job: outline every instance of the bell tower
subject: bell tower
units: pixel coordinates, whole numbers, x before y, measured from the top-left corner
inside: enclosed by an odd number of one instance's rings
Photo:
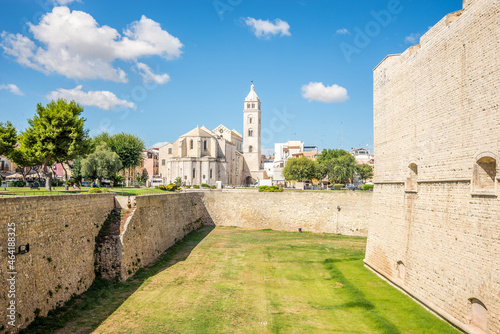
[[[261,103],[259,98],[255,91],[255,87],[252,83],[251,89],[244,102],[243,119],[244,117],[244,128],[243,139],[244,137],[243,150],[244,158],[251,176],[255,179],[259,178],[259,174],[261,163]]]

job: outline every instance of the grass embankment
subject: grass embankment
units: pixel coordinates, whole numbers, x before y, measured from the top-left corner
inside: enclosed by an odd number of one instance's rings
[[[366,238],[318,234],[254,230],[225,227],[210,228],[206,227],[189,235],[184,241],[167,252],[155,266],[139,273],[124,283],[96,283],[87,293],[71,302],[66,312],[47,319],[45,326],[31,326],[27,333],[42,333],[64,325],[57,333],[203,333],[436,333],[459,333],[446,323],[436,318],[416,303],[365,268],[362,261]]]

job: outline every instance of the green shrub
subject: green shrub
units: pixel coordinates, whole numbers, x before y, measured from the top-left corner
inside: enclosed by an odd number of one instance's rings
[[[199,189],[201,187],[198,185],[193,185],[194,190],[195,189]]]
[[[17,181],[12,181],[8,182],[8,186],[11,187],[25,187],[26,184],[27,183],[21,180]]]
[[[190,187],[191,189],[191,185],[185,185],[184,187],[189,189]]]
[[[372,184],[364,184],[363,186],[363,190],[371,190],[369,191],[373,190],[374,185]]]
[[[165,190],[168,191],[175,191],[179,189],[179,186],[175,185],[177,184],[171,183],[165,187]]]
[[[259,188],[259,192],[282,192],[283,190],[283,188],[276,186],[260,186]]]
[[[210,186],[210,189],[214,189],[218,188],[214,185]]]
[[[359,186],[358,184],[358,189],[361,190],[363,190],[363,186],[361,183]]]
[[[200,186],[204,188],[209,188],[210,186],[208,184],[204,183]]]
[[[64,185],[64,181],[56,179],[52,179],[51,182],[51,186],[54,187],[59,187]]]
[[[100,189],[102,188],[95,187],[88,190],[87,194],[102,193],[108,193],[109,191],[108,189],[104,188]]]
[[[157,187],[161,190],[166,190],[166,189],[165,185],[160,185]]]
[[[339,190],[345,187],[345,184],[334,184],[334,190]]]

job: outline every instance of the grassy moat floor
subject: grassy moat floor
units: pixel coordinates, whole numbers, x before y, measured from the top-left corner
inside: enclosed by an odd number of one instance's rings
[[[320,234],[285,232],[266,230],[249,230],[227,227],[205,227],[186,237],[184,241],[170,249],[154,266],[139,272],[132,278],[122,283],[96,282],[88,291],[48,318],[41,319],[23,332],[36,333],[267,333],[460,333],[446,323],[436,318],[416,303],[365,268],[362,261],[366,243],[366,238]]]

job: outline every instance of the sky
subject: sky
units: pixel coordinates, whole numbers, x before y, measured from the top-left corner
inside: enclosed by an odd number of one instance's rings
[[[398,54],[417,42],[420,36],[447,14],[461,9],[462,0],[351,0],[209,0],[205,1],[183,0],[104,0],[0,0],[0,122],[11,121],[20,132],[26,128],[28,119],[33,118],[38,103],[45,105],[54,99],[74,100],[83,105],[87,128],[91,134],[129,132],[141,137],[148,147],[160,142],[172,142],[196,126],[205,126],[212,129],[222,124],[241,133],[243,128],[243,102],[253,82],[262,104],[262,148],[264,153],[271,153],[275,143],[298,140],[321,149],[366,147],[373,151],[373,95],[372,70],[389,54]]]

